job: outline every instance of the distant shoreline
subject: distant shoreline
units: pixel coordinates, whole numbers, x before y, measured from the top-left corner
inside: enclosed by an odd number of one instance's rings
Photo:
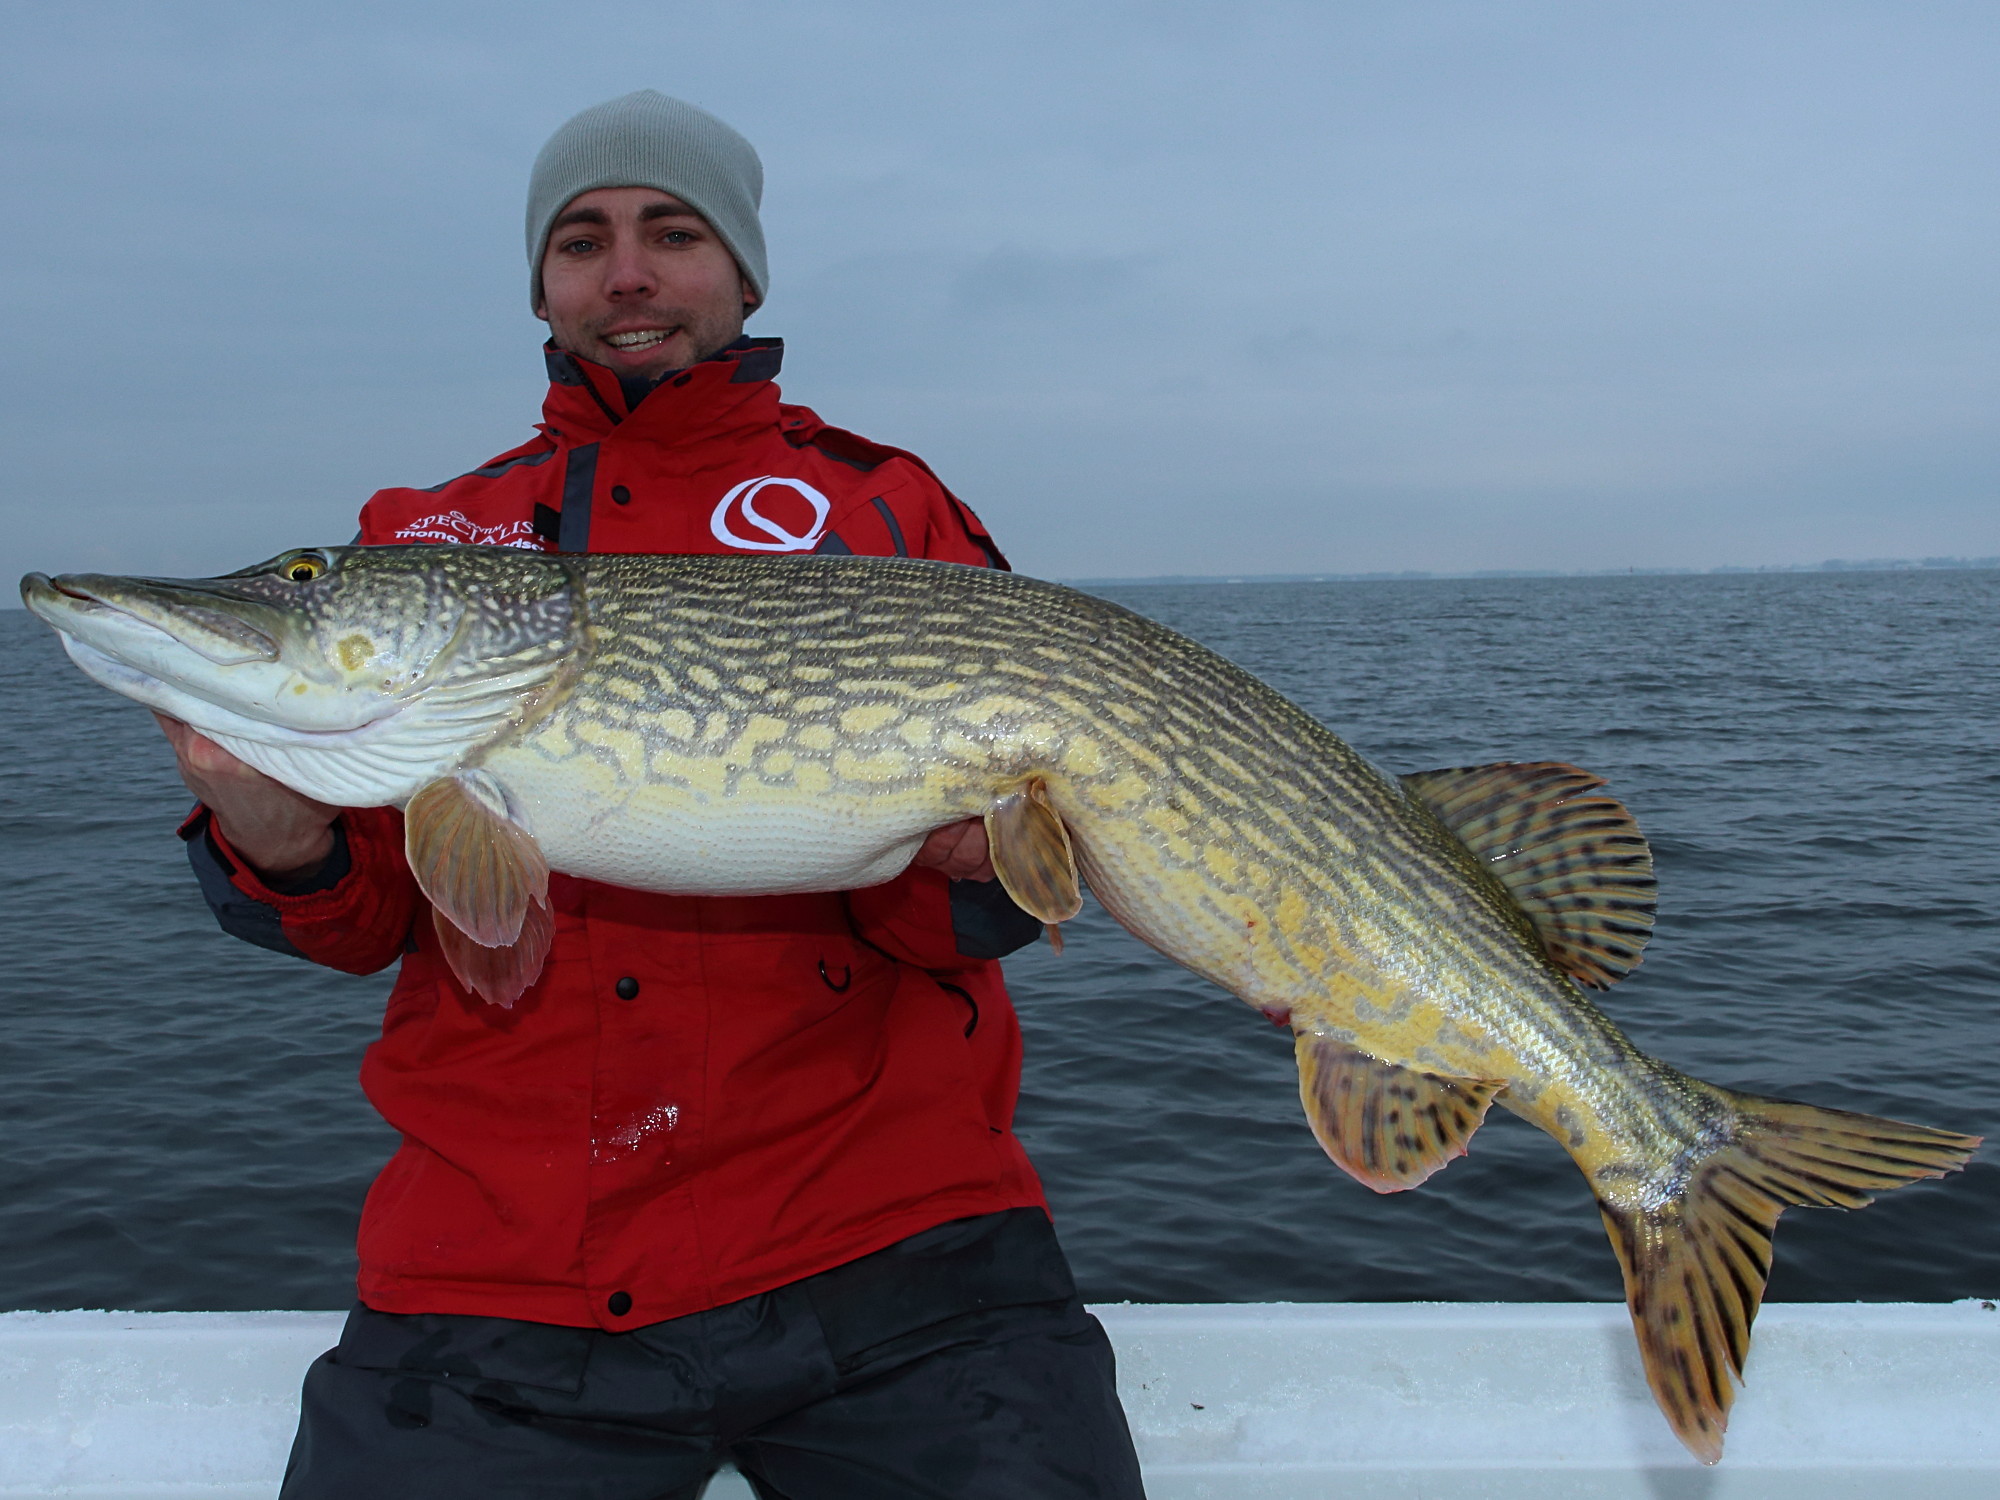
[[[1541,578],[1644,577],[1874,572],[1964,571],[2000,569],[2000,557],[1853,560],[1833,559],[1814,564],[1786,564],[1755,566],[1725,565],[1706,568],[1684,567],[1640,567],[1570,570],[1548,569],[1491,569],[1471,571],[1431,571],[1321,572],[1270,574],[1157,575],[1072,577],[1054,580],[1074,587],[1211,584],[1236,584]]]
[[[1178,585],[1409,581],[1491,579],[1698,576],[1872,572],[2000,570],[2000,556],[1977,558],[1877,559],[1863,560],[1833,559],[1814,564],[1788,564],[1755,566],[1724,565],[1706,568],[1680,567],[1639,567],[1573,570],[1543,569],[1494,569],[1471,571],[1427,570],[1246,574],[1106,576],[1067,577],[1049,580],[1073,587],[1159,586]],[[26,611],[17,601],[0,600],[0,610]]]

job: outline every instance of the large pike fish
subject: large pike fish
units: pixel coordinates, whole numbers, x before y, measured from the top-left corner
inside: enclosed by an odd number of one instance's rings
[[[1637,965],[1654,913],[1650,854],[1632,819],[1592,775],[1563,764],[1505,764],[1388,778],[1292,703],[1214,653],[1124,608],[1053,585],[991,570],[896,559],[543,555],[483,546],[302,549],[220,579],[29,576],[23,596],[97,682],[183,720],[291,788],[336,805],[403,807],[409,857],[450,962],[471,990],[506,1006],[536,979],[550,940],[547,871],[684,895],[858,888],[895,877],[933,827],[983,816],[999,876],[1018,904],[1054,925],[1078,912],[1081,879],[1122,925],[1294,1031],[1305,1114],[1330,1158],[1377,1192],[1412,1188],[1458,1156],[1494,1102],[1550,1133],[1587,1176],[1616,1251],[1649,1381],[1668,1421],[1698,1458],[1715,1461],[1769,1268],[1773,1227],[1786,1205],[1862,1206],[1873,1193],[1963,1166],[1976,1138],[1710,1086],[1640,1053],[1586,996]]]

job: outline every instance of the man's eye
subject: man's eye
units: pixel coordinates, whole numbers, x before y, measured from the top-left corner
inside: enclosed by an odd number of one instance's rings
[[[562,244],[560,248],[564,253],[577,254],[585,253],[597,247],[595,242],[587,239],[576,239]]]
[[[696,237],[690,231],[680,230],[670,230],[663,237],[667,243],[674,244],[693,243]]]

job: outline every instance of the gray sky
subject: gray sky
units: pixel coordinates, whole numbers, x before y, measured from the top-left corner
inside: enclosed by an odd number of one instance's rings
[[[1047,576],[1791,563],[1843,557],[2000,554],[2000,208],[2000,7],[1990,3],[1579,3],[1045,4],[642,3],[6,3],[0,69],[0,307],[14,344],[0,376],[0,565],[184,573],[237,567],[287,546],[344,539],[371,489],[444,480],[524,438],[542,392],[519,227],[527,167],[544,136],[577,108],[644,85],[693,99],[743,129],[763,153],[774,294],[749,331],[787,337],[786,395],[865,435],[919,450],[986,519],[1021,569]]]

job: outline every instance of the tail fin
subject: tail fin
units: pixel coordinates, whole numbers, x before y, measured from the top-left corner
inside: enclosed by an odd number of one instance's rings
[[[1981,1142],[1976,1138],[1849,1112],[1716,1090],[1735,1111],[1727,1140],[1686,1170],[1673,1193],[1671,1180],[1621,1203],[1600,1195],[1599,1206],[1623,1271],[1626,1294],[1651,1389],[1678,1437],[1704,1464],[1718,1461],[1736,1379],[1741,1377],[1754,1320],[1770,1270],[1772,1234],[1781,1211],[1790,1204],[1855,1208],[1869,1204],[1874,1193],[1957,1170]]]

